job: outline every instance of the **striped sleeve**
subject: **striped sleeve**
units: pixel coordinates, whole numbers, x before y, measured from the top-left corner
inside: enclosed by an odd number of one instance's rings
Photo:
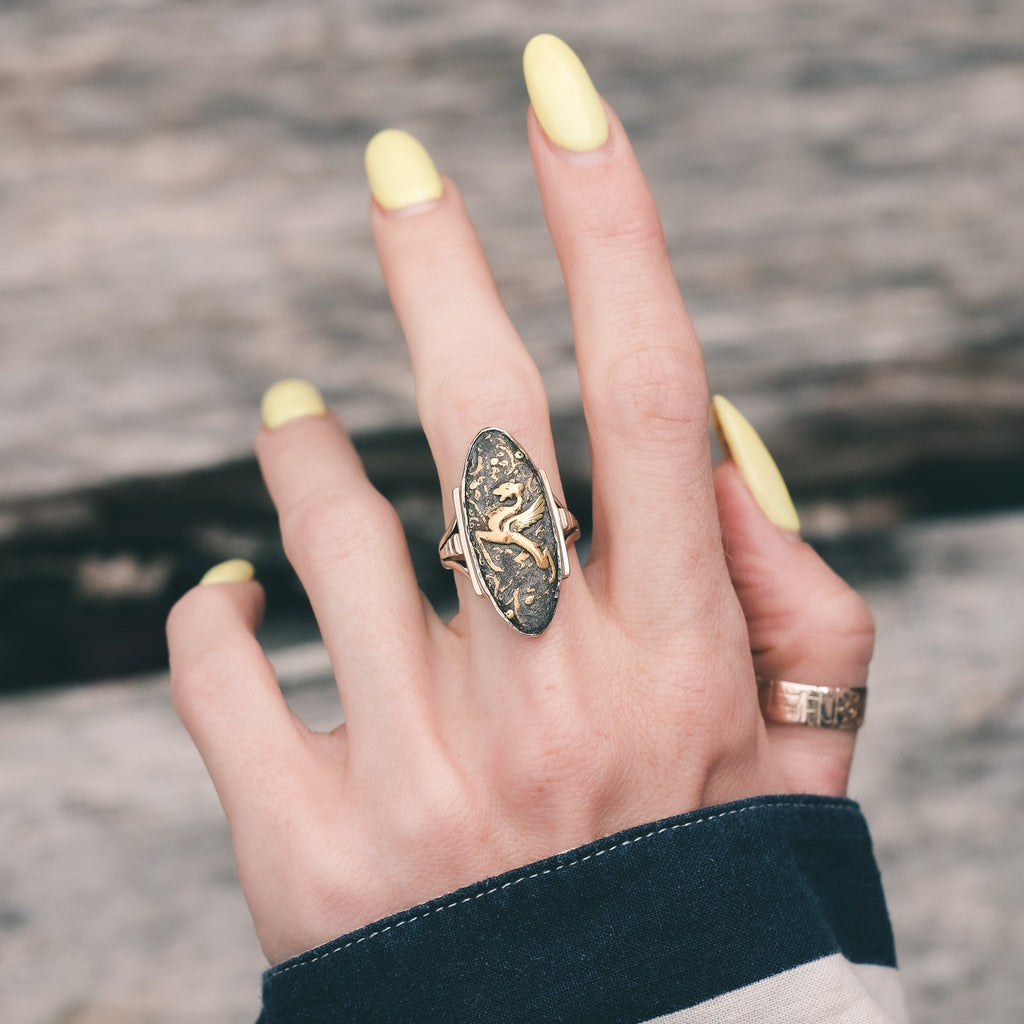
[[[264,975],[262,1020],[266,1024],[341,1022],[558,1022],[562,1024],[715,1024],[744,1021],[829,1024],[895,1024],[906,1020],[891,931],[867,826],[856,804],[847,800],[806,796],[756,797],[639,827],[474,885],[376,923],[272,968]]]

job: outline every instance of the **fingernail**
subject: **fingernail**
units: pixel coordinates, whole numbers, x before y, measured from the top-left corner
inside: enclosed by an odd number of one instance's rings
[[[272,429],[298,417],[322,415],[326,412],[326,407],[318,390],[305,380],[297,379],[285,379],[274,384],[263,395],[261,409],[263,422],[266,427]]]
[[[200,581],[200,585],[220,583],[244,582],[254,579],[255,571],[251,563],[243,559],[232,559],[217,564],[206,572]]]
[[[602,103],[583,64],[573,50],[560,39],[550,34],[541,34],[532,38],[525,48],[523,60],[526,83],[532,106],[548,138],[557,145],[574,152],[589,152],[602,146],[608,139],[608,124]]]
[[[428,152],[420,142],[408,133],[395,129],[385,129],[374,136],[367,145],[365,153],[365,168],[371,191],[378,204],[388,210],[396,210],[434,201],[441,197],[443,190],[442,181]]]
[[[712,413],[714,425],[724,452],[736,465],[756,502],[771,522],[783,530],[799,532],[800,524],[796,510],[781,474],[762,440],[744,416],[724,397],[716,395],[712,401]]]

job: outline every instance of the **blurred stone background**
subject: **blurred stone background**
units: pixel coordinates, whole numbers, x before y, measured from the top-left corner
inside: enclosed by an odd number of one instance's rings
[[[373,478],[401,510],[425,590],[442,605],[453,593],[432,552],[442,525],[435,475],[418,431],[404,346],[383,292],[367,226],[361,149],[379,126],[413,130],[465,192],[509,308],[547,379],[569,506],[586,513],[587,463],[562,285],[544,229],[525,141],[520,49],[534,31],[556,31],[575,46],[628,127],[659,203],[681,284],[705,344],[712,387],[732,397],[760,429],[792,487],[811,541],[870,596],[881,627],[871,710],[853,786],[873,825],[915,1020],[1019,1022],[1024,1014],[1019,958],[1024,945],[1024,597],[1024,8],[1018,3],[711,0],[400,2],[110,0],[0,2],[0,1020],[17,1024],[210,1024],[254,1019],[260,966],[215,796],[167,698],[161,621],[172,600],[221,557],[253,557],[270,594],[265,637],[293,705],[314,724],[334,724],[340,714],[303,598],[284,562],[250,451],[260,393],[282,375],[316,380],[355,434]]]

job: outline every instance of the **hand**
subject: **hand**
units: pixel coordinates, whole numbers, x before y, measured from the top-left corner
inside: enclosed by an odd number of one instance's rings
[[[527,50],[530,143],[546,216],[567,284],[593,465],[593,540],[585,570],[574,556],[552,625],[540,638],[517,634],[459,577],[460,612],[445,625],[419,594],[397,515],[367,481],[347,434],[312,389],[294,381],[270,389],[256,451],[279,517],[286,551],[310,598],[335,670],[346,723],[327,735],[311,732],[290,712],[254,634],[264,603],[257,582],[206,583],[184,595],[168,625],[174,700],[212,775],[231,826],[241,879],[264,951],[274,963],[374,920],[471,882],[631,826],[730,799],[774,792],[844,793],[854,734],[764,723],[754,675],[862,686],[872,646],[872,621],[862,601],[792,531],[775,526],[752,495],[735,459],[712,471],[707,433],[708,393],[699,343],[675,284],[655,208],[620,123],[598,97],[573,53],[552,37],[538,37]],[[499,425],[519,441],[561,494],[539,372],[510,325],[456,187],[438,177],[426,152],[409,136],[384,132],[368,148],[373,228],[387,286],[409,343],[420,413],[446,496],[446,518],[470,441],[482,426]]]

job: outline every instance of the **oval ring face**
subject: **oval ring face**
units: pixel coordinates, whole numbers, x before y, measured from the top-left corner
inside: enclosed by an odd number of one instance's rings
[[[542,477],[527,454],[509,434],[495,427],[480,431],[469,448],[462,484],[463,506],[465,512],[467,559],[472,558],[483,586],[497,610],[516,630],[529,635],[541,634],[551,622],[558,598],[561,575],[559,542],[554,515]]]

